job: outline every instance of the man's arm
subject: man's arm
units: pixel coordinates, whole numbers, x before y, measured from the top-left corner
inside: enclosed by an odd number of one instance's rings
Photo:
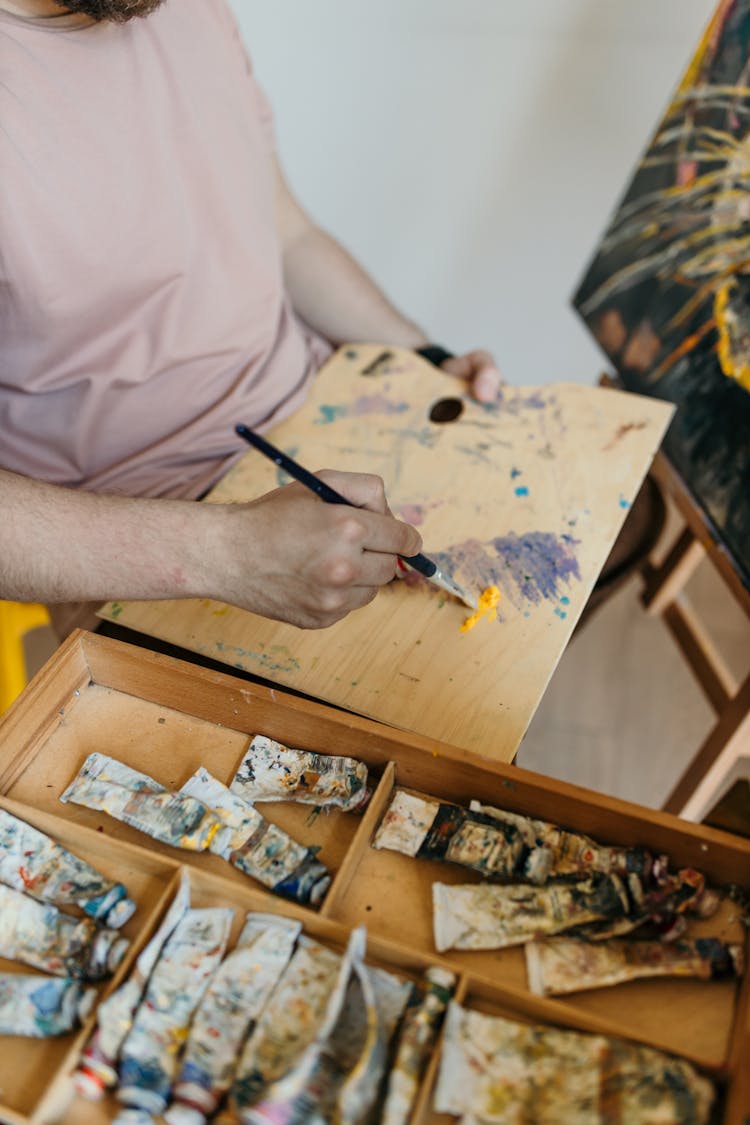
[[[420,348],[429,342],[423,330],[400,313],[351,255],[330,235],[315,224],[293,195],[277,160],[276,165],[277,219],[282,243],[284,278],[294,308],[313,327],[334,344],[353,342],[379,342],[407,348]],[[480,400],[491,401],[496,397],[502,380],[492,357],[487,351],[476,350],[446,361],[442,366],[449,372],[467,380]]]
[[[422,547],[419,535],[413,527],[395,519],[389,512],[380,479],[366,474],[323,472],[324,478],[358,507],[326,505],[299,484],[287,485],[244,505],[220,505],[99,495],[57,487],[0,470],[0,598],[51,603],[72,600],[144,599],[210,597],[234,604],[259,614],[307,628],[326,626],[373,599],[379,587],[394,577],[396,554],[412,555]]]

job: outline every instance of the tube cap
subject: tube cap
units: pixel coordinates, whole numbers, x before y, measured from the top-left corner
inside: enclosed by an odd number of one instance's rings
[[[174,1103],[164,1115],[164,1119],[168,1125],[205,1125],[207,1119],[205,1115],[198,1109],[182,1103]]]

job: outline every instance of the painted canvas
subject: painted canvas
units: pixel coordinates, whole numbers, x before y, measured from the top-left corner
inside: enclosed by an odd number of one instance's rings
[[[722,0],[599,246],[573,301],[575,306],[618,371],[625,388],[669,400],[678,407],[663,448],[708,517],[719,543],[727,550],[744,582],[750,587],[750,0]]]

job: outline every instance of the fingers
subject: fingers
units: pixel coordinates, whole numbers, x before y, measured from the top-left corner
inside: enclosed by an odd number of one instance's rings
[[[480,402],[495,402],[500,394],[503,383],[503,379],[491,353],[483,349],[478,349],[456,357],[443,361],[442,369],[470,383],[473,396]]]
[[[384,481],[379,477],[373,474],[344,472],[335,470],[323,469],[315,474],[340,493],[356,508],[362,508],[381,513],[389,513],[389,509],[386,501]]]

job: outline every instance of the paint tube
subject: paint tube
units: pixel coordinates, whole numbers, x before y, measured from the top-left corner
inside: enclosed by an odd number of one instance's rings
[[[135,912],[135,903],[127,897],[127,890],[123,885],[107,879],[82,859],[75,856],[42,832],[0,808],[0,882],[16,890],[24,892],[39,900],[51,902],[58,906],[76,905],[91,917],[110,928],[120,928]]]
[[[528,846],[522,833],[517,826],[459,806],[420,796],[397,789],[373,839],[373,847],[390,849],[414,857],[448,861],[478,871],[487,876],[544,883],[549,873],[552,855],[548,848]]]
[[[606,1121],[658,1122],[662,1125],[707,1125],[714,1094],[712,1085],[688,1063],[653,1049],[601,1036],[520,1023],[466,1009],[452,1001],[446,1017],[440,1066],[433,1104],[435,1112],[461,1115],[463,1121],[492,1122],[533,1121],[538,1125],[555,1125],[570,1121],[602,1122]]]
[[[741,945],[724,943],[713,937],[665,944],[658,941],[609,941],[605,943],[595,943],[574,939],[565,938],[529,943],[525,947],[529,990],[540,995],[556,995],[609,986],[636,979],[670,976],[692,977],[706,980],[739,977],[743,971],[743,950]]]
[[[71,802],[106,813],[162,842],[176,847],[194,851],[206,850],[223,824],[204,804],[192,797],[171,792],[148,776],[104,755],[94,752],[88,756],[78,774],[60,797],[61,802]]]
[[[591,941],[600,941],[632,932],[645,926],[656,934],[662,942],[673,942],[687,931],[686,914],[693,913],[703,918],[710,917],[717,909],[720,899],[719,893],[706,885],[705,877],[694,869],[684,868],[674,873],[661,873],[659,886],[645,891],[636,875],[631,875],[624,881],[631,904],[628,917],[586,925],[575,929],[569,936],[581,936]]]
[[[257,801],[292,801],[326,807],[337,807],[345,811],[360,811],[365,805],[370,795],[367,785],[368,770],[364,763],[349,757],[322,754],[290,748],[263,735],[254,735],[231,783],[231,789],[250,803]]]
[[[385,1103],[380,1120],[382,1125],[408,1125],[421,1082],[440,1029],[445,1010],[455,987],[455,974],[439,967],[430,967],[426,970],[424,984],[415,987],[405,1015],[398,1041],[394,1063],[389,1076]]]
[[[433,884],[434,934],[436,949],[441,952],[451,949],[497,949],[527,942],[543,934],[552,934],[598,919],[618,918],[628,913],[629,902],[623,883],[617,876],[594,876],[590,880],[572,884],[554,884],[544,887],[517,885],[504,886],[489,884],[455,885]]]
[[[258,1019],[271,993],[288,963],[301,928],[301,923],[270,914],[250,913],[247,918],[235,949],[223,962],[209,986],[193,1023],[179,1075],[174,1088],[174,1102],[165,1115],[167,1125],[202,1125],[216,1110],[222,1097],[231,1086],[240,1050],[250,1028]]]
[[[114,972],[126,953],[129,943],[118,931],[99,928],[91,918],[78,919],[64,913],[51,904],[40,902],[10,888],[0,885],[0,956],[19,961],[57,976],[67,976],[87,980],[100,980]]]
[[[363,1125],[369,1119],[385,1074],[389,1045],[398,1022],[402,1016],[412,990],[411,983],[393,974],[355,962],[356,982],[351,982],[360,994],[347,998],[345,1015],[337,1034],[341,1046],[333,1045],[338,1057],[343,1063],[342,1069],[347,1073],[337,1098],[333,1118],[337,1125]],[[358,1059],[350,1069],[344,1050],[345,1043],[354,1046],[362,1044]],[[349,1023],[354,1024],[350,1032]]]
[[[633,871],[644,883],[650,879],[654,865],[653,854],[643,847],[622,847],[601,845],[586,835],[568,831],[551,823],[488,806],[475,800],[470,802],[470,810],[517,827],[529,848],[542,847],[550,850],[552,854],[548,877],[557,878],[574,876],[585,877],[593,873],[627,875]],[[662,866],[667,862],[666,857],[657,857]]]
[[[216,837],[211,849],[226,858],[237,868],[281,896],[297,902],[319,904],[331,882],[328,870],[315,858],[320,848],[303,846],[283,830],[265,819],[256,809],[205,770],[199,770],[187,783],[192,794],[201,794],[200,801],[224,822],[224,829]]]
[[[87,1098],[98,1099],[103,1095],[104,1088],[113,1086],[117,1080],[116,1063],[122,1045],[133,1023],[133,1019],[155,965],[166,942],[190,906],[190,889],[187,877],[183,872],[176,895],[156,932],[139,954],[135,966],[128,979],[110,996],[100,1004],[97,1010],[97,1029],[84,1050],[75,1079],[76,1091]]]
[[[187,909],[166,942],[150,977],[147,987],[121,1051],[119,1067],[119,1085],[115,1096],[126,1108],[115,1121],[121,1125],[134,1120],[133,1109],[144,1121],[147,1115],[161,1114],[166,1109],[177,1064],[177,1054],[186,1038],[192,1017],[223,956],[233,915],[233,910],[223,908]]]
[[[225,830],[216,835],[210,845],[210,850],[228,860],[232,851],[240,848],[257,828],[260,821],[260,814],[246,801],[232,791],[203,767],[199,767],[196,771],[180,789],[181,794],[195,798],[212,811],[223,822]]]
[[[313,1037],[289,1069],[265,1088],[256,1103],[239,1114],[243,1125],[292,1125],[309,1121],[313,1115],[321,1116],[321,1106],[336,1084],[338,1070],[331,1040],[342,1011],[352,975],[363,962],[366,940],[364,928],[360,927],[352,932],[343,958],[339,958],[339,967],[321,1019]]]
[[[96,996],[96,989],[86,987],[79,981],[69,978],[51,978],[11,973],[0,973],[0,1035],[45,1038],[65,1034],[84,1021],[92,1009]]]
[[[341,970],[342,957],[303,934],[289,963],[248,1040],[240,1060],[229,1100],[237,1116],[244,1122],[264,1090],[284,1075],[314,1041],[327,1010],[328,1002]]]

